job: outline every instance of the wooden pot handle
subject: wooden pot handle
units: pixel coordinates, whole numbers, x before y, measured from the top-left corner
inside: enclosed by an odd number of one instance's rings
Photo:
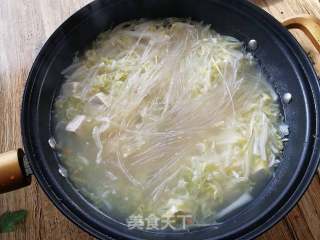
[[[296,17],[285,20],[283,23],[284,26],[289,29],[299,29],[303,31],[310,40],[311,40],[315,47],[319,52],[320,54],[320,19],[310,15],[301,15]],[[316,62],[316,68],[319,72],[320,70],[320,62]],[[320,74],[320,72],[317,73]]]
[[[22,149],[11,151],[4,153],[0,154],[0,194],[21,188],[30,185],[31,181],[31,171],[28,167],[24,161],[24,153]]]

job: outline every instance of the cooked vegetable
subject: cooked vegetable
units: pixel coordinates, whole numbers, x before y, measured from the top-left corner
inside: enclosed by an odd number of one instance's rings
[[[278,162],[283,146],[282,136],[278,127],[283,126],[276,94],[268,84],[264,75],[251,54],[243,51],[241,42],[231,37],[219,35],[208,26],[192,22],[185,22],[175,19],[167,19],[163,21],[137,21],[123,24],[108,32],[101,34],[91,49],[87,51],[83,57],[75,58],[74,63],[63,72],[67,80],[56,103],[56,115],[57,123],[56,138],[61,150],[62,161],[68,170],[68,176],[84,195],[112,216],[123,220],[132,214],[155,214],[159,216],[173,216],[180,212],[192,215],[194,224],[208,224],[251,200],[250,193],[256,183],[253,176],[261,171],[268,175],[272,172],[272,167]],[[65,149],[71,149],[67,155]],[[288,134],[287,127],[284,134]]]

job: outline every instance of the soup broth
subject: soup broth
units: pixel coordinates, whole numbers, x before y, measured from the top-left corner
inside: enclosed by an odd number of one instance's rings
[[[84,197],[111,217],[128,224],[132,216],[152,216],[174,218],[178,225],[177,215],[187,215],[190,219],[186,222],[191,226],[213,224],[252,200],[252,191],[272,176],[273,169],[279,161],[285,137],[279,129],[284,128],[276,95],[253,56],[244,50],[242,43],[234,38],[218,34],[209,26],[194,22],[175,19],[156,21],[142,20],[124,23],[111,30],[101,34],[91,48],[81,56],[76,56],[72,65],[63,71],[66,80],[56,101],[54,114],[56,122],[55,136],[62,165],[66,169],[68,178]]]

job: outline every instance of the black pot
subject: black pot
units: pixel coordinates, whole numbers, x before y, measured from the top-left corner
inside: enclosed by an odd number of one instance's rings
[[[217,239],[252,239],[271,227],[283,217],[297,202],[306,190],[318,166],[320,154],[319,123],[320,92],[317,76],[306,54],[289,32],[270,15],[246,1],[237,0],[97,0],[78,11],[57,29],[42,49],[34,63],[25,87],[21,115],[22,136],[26,156],[22,162],[19,152],[21,171],[15,169],[15,174],[26,176],[29,171],[26,167],[30,164],[33,173],[41,186],[51,200],[62,213],[83,229],[99,239],[170,239],[174,240]],[[53,104],[64,80],[61,71],[71,64],[75,53],[86,49],[98,34],[124,21],[142,18],[163,18],[166,17],[189,18],[209,24],[220,33],[233,36],[246,43],[253,39],[257,41],[258,46],[254,53],[280,98],[287,92],[292,93],[293,101],[289,104],[281,103],[286,122],[290,127],[290,141],[286,144],[282,160],[276,171],[275,176],[253,202],[237,215],[229,218],[217,228],[208,227],[186,232],[177,232],[171,233],[130,230],[124,225],[110,218],[95,208],[79,194],[67,180],[59,172],[59,160],[56,153],[47,142],[54,133],[52,118]],[[2,191],[12,190],[15,186],[11,188],[7,186]],[[0,168],[0,175],[4,172]]]

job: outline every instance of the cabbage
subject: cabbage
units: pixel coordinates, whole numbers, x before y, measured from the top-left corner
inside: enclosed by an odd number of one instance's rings
[[[277,95],[268,84],[264,75],[251,54],[243,51],[241,42],[231,37],[219,35],[208,26],[192,22],[183,22],[176,19],[170,19],[165,21],[138,21],[125,23],[108,32],[101,34],[93,46],[80,58],[76,57],[73,64],[63,72],[67,80],[55,106],[56,119],[59,123],[56,132],[57,140],[61,149],[62,160],[71,172],[70,178],[83,194],[112,215],[118,214],[125,218],[132,214],[155,214],[159,216],[174,216],[181,212],[191,214],[196,222],[200,224],[211,223],[216,219],[227,214],[239,206],[251,200],[250,193],[256,183],[252,177],[261,171],[270,174],[273,166],[277,164],[289,129],[283,125],[277,101]],[[86,119],[77,126],[77,133],[67,131],[78,116]],[[63,150],[67,145],[71,147],[71,153],[67,154]]]

